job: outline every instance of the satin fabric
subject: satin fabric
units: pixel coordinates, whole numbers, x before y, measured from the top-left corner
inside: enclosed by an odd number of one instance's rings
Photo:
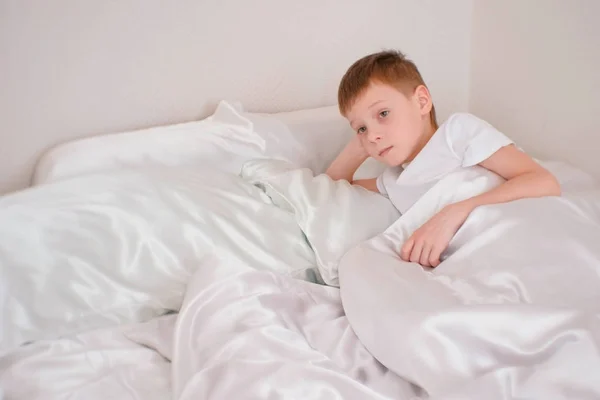
[[[416,397],[416,392],[407,382],[380,365],[361,344],[349,325],[342,308],[338,289],[291,279],[274,273],[253,271],[235,274],[216,280],[199,272],[191,283],[177,325],[174,346],[173,383],[173,397],[179,399],[307,399],[410,399]]]
[[[154,319],[149,322],[91,331],[58,339],[38,341],[18,348],[0,358],[0,386],[4,392],[4,399],[19,400],[90,400],[99,399],[162,400],[171,398],[171,368],[170,359],[173,329],[176,316],[172,314]]]
[[[477,211],[457,235],[443,265],[432,272],[399,261],[395,253],[398,239],[443,204],[500,182],[473,174],[464,186],[459,174],[445,181],[453,190],[439,190],[438,195],[424,198],[423,207],[410,218],[405,215],[386,233],[351,250],[341,262],[341,289],[306,282],[308,268],[288,269],[299,260],[288,242],[301,230],[279,229],[260,237],[273,240],[261,247],[247,230],[274,207],[259,189],[243,183],[241,191],[192,171],[163,175],[165,171],[140,185],[153,186],[169,206],[185,204],[191,218],[207,226],[232,228],[215,235],[215,243],[231,245],[205,254],[185,276],[180,313],[153,318],[150,322],[109,327],[68,335],[59,339],[42,339],[0,356],[0,384],[7,399],[101,399],[110,398],[153,399],[379,399],[409,400],[426,399],[488,399],[539,398],[550,399],[597,398],[598,342],[597,232],[599,216],[598,191],[570,193],[561,198],[518,202],[499,207],[486,207]],[[173,228],[160,240],[189,245]],[[246,205],[243,216],[230,217],[230,202]],[[72,304],[64,301],[56,311],[60,318]],[[238,242],[260,251],[241,253]],[[266,208],[248,200],[248,193],[255,194]],[[179,182],[185,190],[175,191],[167,182]],[[282,221],[292,215],[285,209],[280,209]],[[145,201],[130,200],[141,211]],[[209,203],[215,216],[201,211]],[[25,198],[37,205],[40,200],[32,196]],[[162,216],[161,206],[150,208]],[[131,193],[138,193],[137,185],[131,185]],[[168,286],[170,275],[161,275]],[[417,382],[427,393],[408,382]],[[190,193],[205,193],[197,199]]]
[[[364,345],[383,365],[422,388],[434,399],[512,399],[516,398],[555,399],[600,399],[600,323],[600,189],[564,193],[562,197],[528,199],[504,204],[481,207],[475,210],[451,242],[443,263],[433,270],[400,260],[398,250],[414,230],[445,205],[490,189],[501,182],[479,170],[469,169],[450,174],[435,186],[392,226],[384,233],[357,246],[344,255],[339,267],[342,299],[350,324]]]
[[[292,214],[275,206],[262,191],[234,175],[207,169],[162,167],[86,176],[38,187],[0,198],[0,353],[28,341],[52,338],[86,330],[143,321],[180,308],[188,281],[198,268],[211,265],[205,261],[215,257],[225,257],[250,270],[270,270],[301,279],[319,281],[314,255]]]
[[[344,180],[333,180],[325,174],[315,176],[311,170],[296,168],[287,162],[278,160],[256,160],[245,163],[242,173],[243,177],[263,189],[276,205],[293,213],[299,226],[305,234],[314,251],[320,274],[326,284],[339,287],[338,274],[338,263],[343,254],[354,246],[384,231],[399,218],[400,214],[388,198],[351,184]]]
[[[201,169],[215,169],[237,175],[244,162],[257,158],[273,157],[287,160],[293,164],[301,167],[322,168],[322,157],[307,150],[317,147],[317,143],[304,142],[306,130],[318,122],[323,122],[322,127],[332,128],[322,118],[318,121],[319,112],[299,113],[294,132],[280,118],[244,113],[239,104],[221,101],[212,115],[203,120],[148,128],[139,130],[82,138],[61,144],[49,150],[42,155],[36,165],[32,181],[33,186],[96,173],[115,172],[127,168],[143,168],[161,166],[186,166]],[[326,155],[337,151],[349,139],[337,133],[328,141],[321,141]]]
[[[163,316],[146,323],[89,332],[57,340],[39,341],[23,347],[0,359],[0,384],[10,400],[107,399],[139,399],[220,400],[224,399],[321,400],[339,399],[384,400],[419,400],[420,391],[378,362],[359,341],[345,317],[339,295],[339,289],[310,283],[272,272],[248,270],[245,265],[226,259],[212,259],[209,268],[198,268],[189,284],[181,311],[178,315]]]

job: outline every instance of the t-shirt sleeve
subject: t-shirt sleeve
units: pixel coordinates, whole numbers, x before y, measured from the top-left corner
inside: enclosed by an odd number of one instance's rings
[[[464,113],[459,113],[450,117],[447,135],[450,147],[461,162],[462,167],[468,167],[476,165],[484,161],[500,149],[508,145],[513,144],[512,140],[485,121],[478,118],[472,114]]]

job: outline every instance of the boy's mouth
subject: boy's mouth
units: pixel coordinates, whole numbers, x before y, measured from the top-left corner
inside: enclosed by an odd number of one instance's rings
[[[386,148],[379,152],[379,156],[381,157],[386,155],[392,148],[394,146],[390,146]]]

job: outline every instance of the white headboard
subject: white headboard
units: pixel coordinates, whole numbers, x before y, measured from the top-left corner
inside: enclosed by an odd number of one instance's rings
[[[399,48],[417,62],[435,97],[440,116],[467,108],[472,0],[435,1],[431,0],[376,0],[372,1],[316,0],[295,1],[289,0],[182,0],[175,2],[158,0],[102,1],[59,0],[48,1],[21,0],[0,2],[0,53],[3,57],[0,70],[0,193],[28,186],[34,164],[42,152],[52,146],[75,138],[198,119],[210,113],[219,99],[237,99],[252,111],[281,111],[335,104],[338,81],[351,62],[367,53],[385,48]]]

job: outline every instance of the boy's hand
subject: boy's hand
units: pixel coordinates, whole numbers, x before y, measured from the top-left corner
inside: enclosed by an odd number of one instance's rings
[[[455,234],[467,218],[472,209],[468,203],[464,202],[449,205],[444,208],[421,227],[415,231],[402,247],[400,255],[404,261],[415,262],[427,267],[437,267],[440,263],[440,257],[442,253],[446,248]]]
[[[362,139],[356,134],[347,144],[341,153],[336,158],[329,167],[325,173],[335,180],[343,179],[352,182],[353,176],[356,171],[364,161],[368,158],[368,154],[365,149],[362,143]]]
[[[369,156],[368,152],[366,150],[365,146],[363,145],[364,135],[355,135],[351,142],[350,141],[350,145],[356,153],[354,154],[359,154],[361,158],[366,160]]]

